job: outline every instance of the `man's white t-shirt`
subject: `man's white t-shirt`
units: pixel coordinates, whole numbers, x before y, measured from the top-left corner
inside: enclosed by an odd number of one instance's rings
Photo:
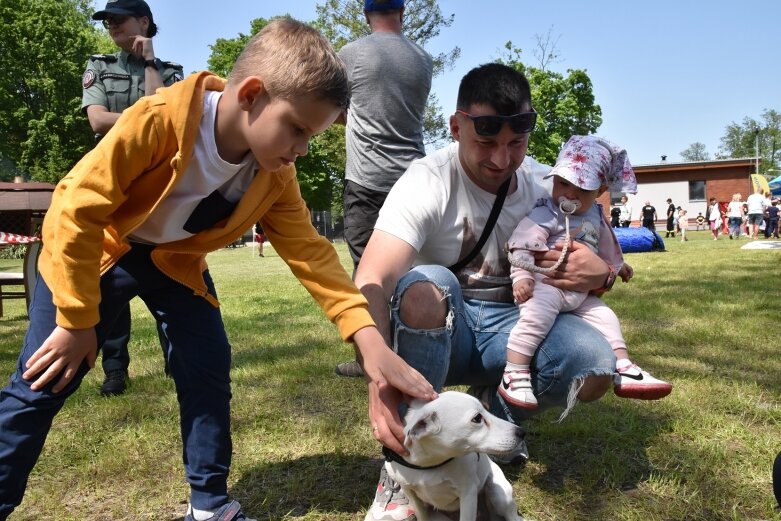
[[[404,240],[418,252],[414,265],[433,264],[451,267],[470,252],[481,236],[496,196],[478,187],[466,174],[458,158],[458,142],[413,162],[391,190],[380,212],[375,228]],[[507,196],[497,222],[481,252],[457,274],[465,296],[494,301],[513,302],[509,262],[504,248],[517,224],[534,208],[537,199],[548,197],[551,181],[542,179],[551,169],[527,156],[517,173],[518,189]]]

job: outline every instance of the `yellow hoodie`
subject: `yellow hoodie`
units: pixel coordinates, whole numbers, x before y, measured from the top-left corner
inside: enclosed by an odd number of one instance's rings
[[[192,152],[202,113],[204,90],[223,91],[225,80],[203,71],[141,100],[125,111],[113,128],[57,185],[43,225],[43,249],[39,264],[41,274],[54,295],[58,325],[67,328],[93,327],[99,321],[98,306],[100,301],[99,278],[131,247],[126,237],[136,229],[182,179]],[[317,233],[301,195],[293,165],[273,171],[258,171],[252,183],[230,216],[212,227],[186,239],[158,245],[152,253],[152,261],[164,273],[218,306],[217,298],[209,293],[202,274],[206,269],[206,254],[234,241],[259,220],[278,253],[348,341],[358,329],[373,325],[366,301],[344,270],[332,245]]]

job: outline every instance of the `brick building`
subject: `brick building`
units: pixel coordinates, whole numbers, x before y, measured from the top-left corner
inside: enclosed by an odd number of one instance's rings
[[[632,211],[632,226],[639,226],[640,210],[648,200],[657,210],[657,227],[666,220],[667,198],[672,199],[674,205],[686,209],[691,220],[700,212],[705,215],[708,199],[713,196],[720,202],[729,202],[734,193],[741,193],[744,199],[754,191],[749,176],[756,172],[756,157],[676,163],[670,162],[633,166],[638,182],[638,194],[628,196]],[[598,199],[609,215],[610,205],[619,202],[622,193],[610,194],[606,193]]]

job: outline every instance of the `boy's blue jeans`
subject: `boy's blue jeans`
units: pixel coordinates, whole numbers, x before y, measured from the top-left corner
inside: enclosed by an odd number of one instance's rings
[[[405,361],[424,375],[438,391],[445,385],[493,386],[491,412],[499,417],[518,422],[530,416],[529,411],[506,404],[496,391],[505,367],[508,337],[519,316],[518,306],[514,304],[463,298],[458,279],[445,267],[434,265],[424,265],[414,268],[399,280],[391,302],[391,324],[394,346]],[[602,334],[578,317],[564,313],[560,315],[532,360],[532,382],[539,405],[537,412],[556,406],[566,406],[572,383],[587,376],[612,375],[615,370],[615,358],[611,348]],[[411,285],[420,282],[432,282],[447,298],[448,314],[444,328],[429,330],[414,330],[402,323],[399,317],[400,300]]]
[[[167,356],[180,407],[180,421],[186,477],[191,487],[191,503],[195,508],[207,510],[217,508],[228,501],[227,481],[232,449],[230,433],[230,347],[219,310],[190,289],[167,277],[156,268],[149,257],[153,246],[136,245],[101,277],[100,321],[95,327],[98,347],[103,342],[121,311],[134,296],[139,296],[162,326],[169,340]],[[88,370],[87,362],[83,363],[74,379],[60,393],[50,391],[58,377],[41,391],[30,390],[31,382],[22,378],[26,362],[55,328],[55,308],[50,290],[40,276],[29,311],[30,322],[16,370],[7,387],[0,392],[0,519],[5,519],[22,500],[28,477],[40,454],[53,419],[68,397],[77,389]],[[210,291],[216,295],[208,270],[204,275]]]

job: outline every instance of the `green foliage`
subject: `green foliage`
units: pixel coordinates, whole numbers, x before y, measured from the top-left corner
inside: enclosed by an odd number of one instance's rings
[[[259,32],[273,19],[258,18],[250,21],[250,34],[239,33],[237,37],[229,39],[219,38],[214,45],[209,46],[212,52],[207,61],[208,69],[221,77],[227,78],[235,62],[238,58],[246,44],[253,36]]]
[[[681,158],[685,161],[705,161],[710,159],[710,155],[706,150],[706,145],[700,142],[696,142],[691,144],[688,148],[680,152]]]
[[[92,132],[80,109],[81,95],[81,78],[89,55],[105,47],[105,31],[96,29],[90,22],[90,2],[86,0],[3,0],[0,7],[3,29],[0,33],[0,111],[0,155],[33,180],[57,182],[93,144]]]
[[[764,170],[779,169],[779,148],[781,148],[781,113],[772,109],[767,109],[762,112],[761,121],[746,116],[740,124],[733,122],[726,127],[717,156],[718,159],[745,157],[756,157],[758,144],[760,156]]]
[[[332,126],[323,133],[314,137],[310,142],[307,155],[296,159],[297,174],[303,197],[310,209],[331,211],[335,216],[342,213],[342,199],[344,171],[342,166],[345,161],[345,145],[344,128],[340,126]]]
[[[573,135],[584,135],[594,133],[602,123],[601,108],[596,104],[591,80],[584,69],[568,69],[566,75],[543,68],[530,67],[521,61],[521,49],[513,46],[511,41],[505,44],[506,56],[497,60],[524,73],[529,81],[532,92],[533,106],[538,113],[537,126],[530,138],[529,153],[542,163],[553,164],[563,144]]]

